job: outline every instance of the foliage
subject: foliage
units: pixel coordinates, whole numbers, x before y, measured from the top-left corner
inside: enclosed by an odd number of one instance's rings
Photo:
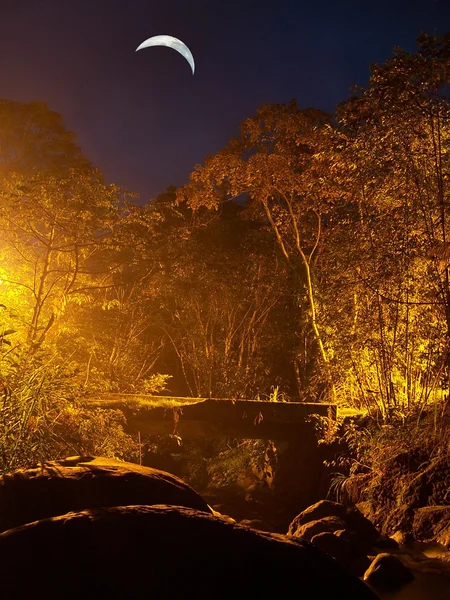
[[[59,115],[41,103],[0,102],[0,345],[2,470],[39,458],[75,451],[135,457],[137,445],[124,434],[120,413],[85,412],[76,398],[100,391],[188,394],[197,397],[211,397],[330,400],[367,412],[371,422],[367,429],[347,427],[345,437],[353,458],[336,479],[335,490],[343,495],[349,480],[374,495],[379,475],[398,451],[410,452],[411,430],[432,463],[448,451],[448,437],[444,429],[450,377],[449,183],[450,161],[450,107],[448,93],[450,66],[450,37],[420,36],[416,54],[397,49],[384,64],[373,65],[367,87],[355,89],[353,96],[339,106],[334,118],[314,109],[299,109],[295,103],[265,105],[242,123],[239,136],[195,168],[187,184],[143,206],[132,204],[133,196],[106,182],[84,156]],[[316,427],[329,437],[325,422]]]
[[[397,529],[409,530],[414,509],[432,504],[449,504],[448,485],[450,481],[450,414],[447,403],[440,407],[438,412],[429,409],[417,411],[405,419],[399,416],[389,424],[377,424],[371,419],[365,422],[348,420],[337,434],[346,449],[328,465],[334,470],[328,496],[338,501],[351,504],[364,502],[372,520],[378,523],[385,532],[393,534]]]
[[[208,466],[208,473],[211,487],[223,487],[234,485],[242,489],[244,493],[255,484],[255,481],[263,482],[264,478],[264,453],[267,443],[262,440],[234,440],[234,443],[220,452]]]
[[[83,155],[80,149],[75,142],[75,135],[66,129],[61,115],[52,110],[43,102],[21,103],[4,99],[0,101],[0,121],[1,125],[0,146],[0,177],[8,176],[13,172],[30,181],[40,174],[45,173],[50,176],[65,177],[70,169],[74,168],[83,170],[92,168],[90,163]]]
[[[280,390],[280,386],[276,385],[277,386],[271,386],[269,395],[264,394],[262,397],[258,394],[255,399],[259,401],[280,402],[288,402],[289,398],[288,394],[282,390]]]
[[[228,199],[248,195],[247,214],[265,219],[293,276],[292,285],[300,311],[296,324],[297,342],[294,361],[300,393],[321,400],[331,388],[335,401],[352,404],[375,415],[380,412],[387,423],[399,410],[406,414],[416,406],[438,400],[441,388],[447,389],[450,366],[448,339],[450,330],[449,307],[447,198],[449,147],[449,104],[445,93],[448,80],[450,53],[449,37],[438,38],[421,35],[417,54],[409,54],[397,48],[384,65],[374,65],[367,89],[357,89],[355,95],[339,107],[335,122],[318,111],[299,110],[295,104],[263,106],[254,117],[244,121],[239,136],[193,171],[189,182],[176,195],[196,210],[202,207],[217,209]]]
[[[74,142],[74,136],[66,130],[61,117],[40,103],[22,104],[0,101],[0,260],[0,374],[2,385],[0,438],[2,451],[1,470],[12,469],[43,458],[53,458],[65,453],[94,452],[117,456],[136,455],[134,442],[124,434],[120,414],[107,413],[95,415],[84,411],[77,402],[86,381],[85,366],[77,354],[77,348],[87,344],[77,319],[79,307],[96,307],[103,301],[98,291],[110,287],[116,265],[111,248],[112,233],[117,223],[121,193],[115,186],[104,184],[101,174],[84,157]],[[155,381],[148,372],[146,384],[148,389],[161,389],[161,381]]]
[[[120,458],[137,458],[136,444],[123,430],[123,414],[116,411],[102,411],[88,412],[77,403],[77,390],[73,383],[72,365],[63,362],[60,356],[47,350],[35,354],[31,357],[20,347],[11,352],[3,353],[0,359],[0,368],[2,387],[0,401],[0,472],[6,472],[33,464],[39,460],[57,459],[68,455],[89,454],[98,454]]]
[[[340,106],[337,115],[341,128],[340,177],[352,194],[355,209],[346,227],[351,226],[353,232],[352,247],[343,246],[346,255],[341,255],[340,262],[344,270],[344,287],[332,285],[332,292],[337,301],[335,306],[342,310],[344,302],[349,308],[335,320],[340,326],[347,311],[347,335],[338,342],[336,349],[349,372],[347,394],[369,410],[381,411],[386,422],[400,410],[406,414],[417,405],[423,406],[439,398],[440,388],[448,389],[449,357],[448,346],[449,322],[449,290],[448,271],[444,256],[449,231],[446,206],[450,132],[448,128],[449,104],[445,94],[450,56],[449,39],[422,35],[418,41],[418,54],[409,54],[399,49],[382,65],[373,65],[368,89],[358,89],[356,95]],[[346,242],[342,235],[336,239]]]
[[[205,207],[216,208],[225,200],[247,194],[252,212],[264,218],[272,231],[282,255],[295,276],[297,288],[297,296],[305,329],[304,337],[310,337],[307,360],[302,360],[303,351],[297,350],[298,363],[303,363],[298,372],[305,380],[307,368],[306,363],[311,360],[321,366],[322,379],[334,391],[334,384],[329,364],[330,360],[318,319],[317,289],[315,274],[319,246],[322,242],[323,220],[341,195],[334,187],[330,169],[333,152],[332,137],[328,115],[310,109],[301,111],[294,101],[288,105],[264,105],[253,118],[245,120],[241,127],[241,134],[215,156],[208,157],[203,166],[198,166],[191,175],[189,183],[177,192],[178,200],[186,200],[192,208]],[[304,388],[312,385],[310,379],[299,383]]]
[[[133,219],[139,220],[142,259],[133,268],[134,291],[140,302],[132,301],[136,312],[140,310],[150,339],[160,339],[160,355],[155,364],[176,373],[174,387],[181,393],[196,397],[248,397],[268,386],[273,375],[274,363],[286,354],[286,341],[294,334],[288,330],[290,299],[286,270],[275,255],[270,236],[260,223],[246,219],[241,208],[234,205],[226,206],[217,215],[195,214],[183,204],[176,206],[174,192],[170,190],[153,204],[135,212]],[[274,351],[278,344],[281,348],[277,356]]]

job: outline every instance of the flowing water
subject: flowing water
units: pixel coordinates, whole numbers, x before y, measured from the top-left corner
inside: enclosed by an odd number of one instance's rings
[[[385,592],[376,591],[381,600],[450,600],[450,550],[438,544],[426,544],[417,542],[412,544],[402,545],[397,551],[389,551],[393,554],[401,555],[401,560],[414,572],[415,580],[395,591]]]

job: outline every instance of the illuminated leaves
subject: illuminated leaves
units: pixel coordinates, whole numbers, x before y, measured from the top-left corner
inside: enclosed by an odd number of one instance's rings
[[[0,104],[0,147],[2,176],[0,182],[1,277],[4,282],[0,290],[0,296],[8,306],[13,307],[22,320],[22,331],[30,344],[42,344],[43,338],[64,314],[70,301],[79,302],[83,297],[82,288],[97,286],[102,275],[97,258],[118,218],[118,190],[113,186],[105,186],[100,175],[83,157],[73,141],[73,135],[65,130],[61,117],[42,104],[21,104],[3,101]]]
[[[354,334],[342,339],[341,360],[350,353],[353,373],[359,377],[360,387],[358,395],[371,405],[376,400],[386,419],[394,408],[427,401],[445,371],[448,322],[449,291],[448,271],[438,268],[440,249],[450,233],[448,226],[448,186],[446,174],[449,170],[450,110],[443,85],[449,81],[450,47],[448,37],[440,40],[425,35],[419,41],[419,51],[414,56],[397,49],[391,59],[373,67],[369,86],[339,107],[338,116],[346,141],[340,156],[343,181],[352,194],[357,210],[353,225],[355,243],[341,259],[350,269],[347,287],[354,290],[355,305],[349,314],[355,315],[348,329]],[[340,296],[342,302],[346,296],[344,288]]]

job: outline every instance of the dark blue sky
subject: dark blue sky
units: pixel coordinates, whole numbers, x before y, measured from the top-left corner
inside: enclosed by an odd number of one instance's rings
[[[355,83],[366,84],[370,63],[383,61],[391,55],[394,45],[414,52],[416,38],[421,31],[441,34],[450,32],[450,0],[314,0],[158,0],[0,0],[0,98],[22,101],[41,100],[60,113],[87,155],[104,173],[107,180],[139,193],[143,203],[172,185],[182,185],[195,165],[222,147],[237,133],[240,122],[264,103],[285,102],[295,98],[301,108],[311,106],[331,111],[349,95],[349,88]],[[147,38],[160,33],[180,37],[190,48],[197,63],[194,77],[186,61],[171,48],[150,48],[135,54],[136,47]]]

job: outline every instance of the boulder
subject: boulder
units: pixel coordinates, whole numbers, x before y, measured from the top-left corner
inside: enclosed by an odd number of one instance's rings
[[[298,526],[294,532],[290,534],[294,537],[305,539],[311,541],[313,537],[321,533],[326,532],[332,533],[335,531],[344,529],[346,525],[342,520],[337,517],[332,516],[328,516],[320,519],[308,522],[303,525]]]
[[[373,524],[356,508],[350,508],[339,503],[326,500],[321,500],[302,511],[295,517],[289,526],[288,533],[291,535],[296,535],[299,528],[307,523],[327,517],[336,517],[340,519],[344,522],[344,526],[337,529],[350,529],[356,533],[362,539],[374,545],[380,537],[380,534]]]
[[[44,462],[32,468],[18,470],[0,477],[0,532],[30,522],[88,508],[141,504],[171,504],[199,510],[211,513],[212,509],[208,505],[194,490],[176,476],[151,468],[107,458],[79,457],[72,457],[64,460]]]
[[[323,532],[316,535],[311,539],[311,543],[335,559],[343,566],[358,576],[362,576],[372,562],[367,555],[371,550],[371,547],[360,540],[355,532],[348,530],[338,530],[333,532]]]
[[[349,569],[352,562],[352,549],[350,544],[341,537],[339,537],[330,532],[322,532],[312,537],[311,543],[315,546],[332,557],[343,566]]]
[[[374,545],[376,548],[383,549],[395,549],[399,548],[399,544],[397,540],[396,540],[392,537],[382,533],[380,533],[379,537],[375,540]]]
[[[407,544],[413,544],[415,541],[414,537],[411,532],[406,532],[401,530],[397,530],[390,538],[399,544],[399,546]]]
[[[394,589],[412,581],[414,578],[412,571],[398,558],[392,554],[384,553],[379,553],[374,559],[364,575],[364,580],[376,589],[385,590]]]
[[[443,506],[427,506],[415,510],[413,522],[413,534],[416,540],[424,542],[436,542],[450,549],[450,506],[445,505]]]
[[[354,557],[365,556],[373,552],[373,546],[364,540],[362,540],[358,534],[352,530],[348,529],[344,529],[342,530],[338,530],[333,532],[334,535],[342,539],[349,544],[352,550],[352,554]]]
[[[225,600],[234,597],[263,598],[292,596],[293,586],[298,585],[298,594],[320,598],[345,598],[349,600],[374,600],[378,597],[365,584],[311,544],[285,535],[265,533],[225,521],[205,512],[175,506],[129,506],[83,510],[31,523],[0,534],[0,576],[2,597],[14,600],[43,597],[49,599],[93,597],[124,600],[142,597],[171,599],[186,598]]]
[[[369,568],[373,558],[366,555],[362,555],[353,560],[350,567],[350,571],[359,577],[362,577],[367,570]]]
[[[392,536],[396,531],[412,532],[415,511],[423,507],[448,505],[449,498],[448,493],[450,485],[450,460],[447,453],[442,452],[440,456],[431,457],[422,444],[418,444],[418,447],[409,449],[391,457],[383,463],[382,473],[371,484],[370,500],[366,501],[369,506],[367,516],[375,523],[382,532]],[[434,416],[432,412],[426,411],[421,419],[423,425],[432,429]],[[450,413],[442,418],[448,418]]]
[[[268,521],[259,519],[242,519],[238,521],[240,525],[252,528],[261,531],[276,533],[276,528],[273,524]]]

